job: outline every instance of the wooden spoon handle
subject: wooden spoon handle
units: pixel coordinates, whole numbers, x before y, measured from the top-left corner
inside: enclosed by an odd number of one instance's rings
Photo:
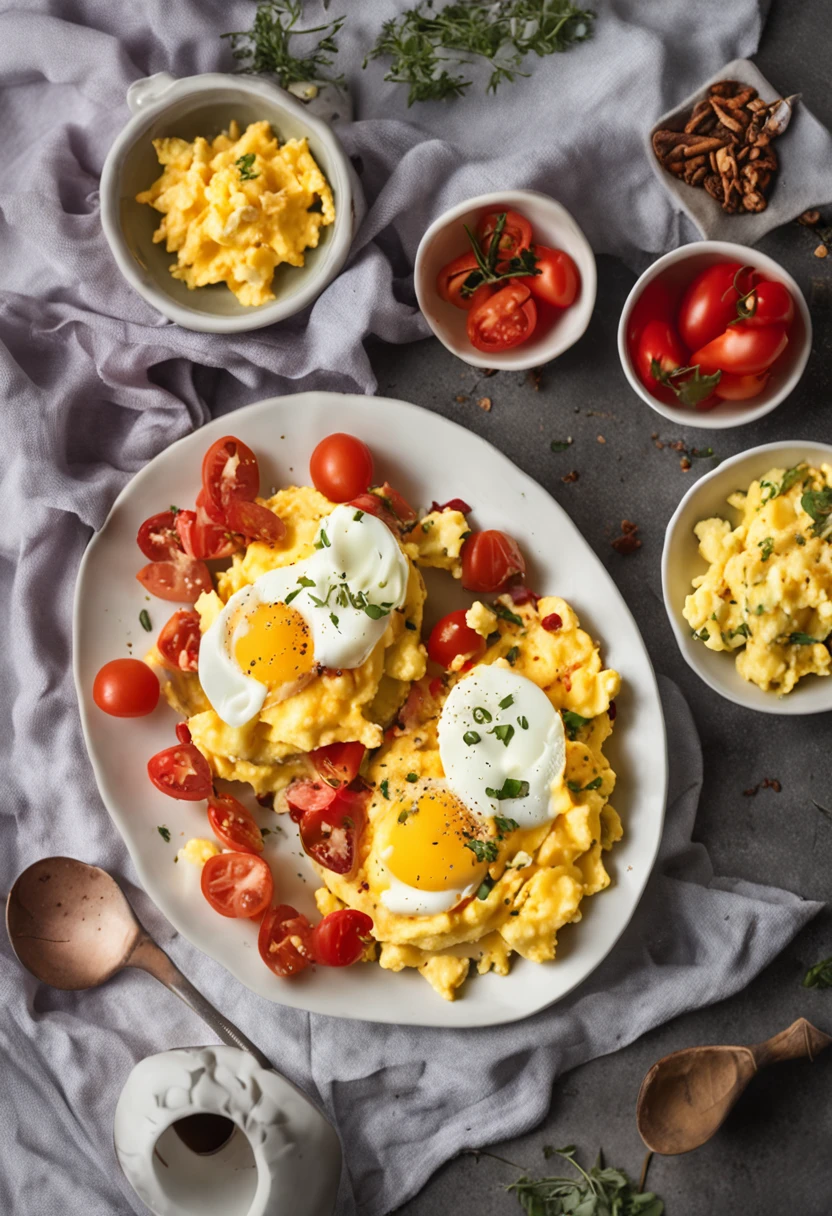
[[[788,1028],[764,1042],[750,1047],[758,1070],[776,1062],[805,1057],[812,1060],[832,1043],[832,1038],[821,1031],[804,1018],[800,1018]]]

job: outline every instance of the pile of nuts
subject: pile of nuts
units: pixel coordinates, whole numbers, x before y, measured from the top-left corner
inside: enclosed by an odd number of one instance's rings
[[[767,103],[759,98],[755,89],[736,81],[721,81],[709,87],[707,96],[696,104],[682,131],[664,129],[654,132],[652,140],[655,155],[664,168],[692,186],[702,186],[729,214],[764,211],[778,166],[778,158],[771,144],[788,126],[796,96]]]

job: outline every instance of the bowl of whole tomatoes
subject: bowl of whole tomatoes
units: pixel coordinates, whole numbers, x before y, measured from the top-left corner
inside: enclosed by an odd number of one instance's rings
[[[558,357],[582,336],[588,325],[596,296],[596,268],[592,249],[571,215],[555,200],[535,190],[510,190],[469,199],[442,214],[426,231],[417,250],[414,278],[418,303],[433,332],[450,351],[473,366],[511,370],[528,370]]]
[[[705,241],[675,249],[656,261],[637,281],[625,304],[619,324],[618,345],[623,369],[633,389],[658,413],[679,424],[709,429],[720,429],[747,424],[774,410],[792,391],[803,373],[811,349],[812,331],[808,306],[795,280],[771,258],[745,246],[727,242]]]

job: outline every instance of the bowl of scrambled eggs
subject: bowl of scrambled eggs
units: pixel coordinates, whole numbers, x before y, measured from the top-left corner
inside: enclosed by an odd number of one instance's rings
[[[308,113],[300,102],[267,80],[214,73],[177,80],[163,73],[132,86],[127,100],[135,113],[107,155],[101,182],[101,222],[120,271],[145,300],[182,327],[210,333],[242,332],[278,322],[310,305],[344,265],[352,239],[354,218],[349,161],[329,126]]]
[[[727,460],[691,487],[668,525],[662,563],[663,589],[667,613],[685,660],[710,687],[735,703],[766,713],[805,714],[832,710],[832,656],[828,645],[832,632],[832,446],[808,442],[766,444]]]

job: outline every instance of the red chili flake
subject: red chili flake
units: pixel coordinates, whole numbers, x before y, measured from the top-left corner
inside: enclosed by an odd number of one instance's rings
[[[520,581],[509,586],[508,593],[515,605],[522,605],[528,603],[532,603],[536,605],[540,597]]]
[[[617,714],[617,709],[615,701],[611,701],[608,708],[608,716],[611,721],[615,721]]]
[[[578,481],[579,477],[579,472],[576,470],[574,470],[569,473],[565,475],[561,478],[562,482],[567,483],[573,483]]]
[[[453,498],[440,505],[434,500],[431,506],[431,512],[441,512],[447,510],[457,511],[467,515],[473,510],[465,501],[460,498]]]
[[[544,617],[541,621],[541,625],[543,629],[550,632],[554,632],[559,630],[563,627],[563,622],[561,616],[555,612]]]

